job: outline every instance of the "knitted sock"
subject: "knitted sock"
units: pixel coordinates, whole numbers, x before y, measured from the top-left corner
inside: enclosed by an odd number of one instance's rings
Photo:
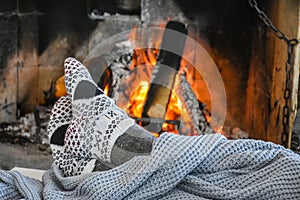
[[[50,146],[52,150],[52,155],[54,159],[54,162],[59,168],[62,172],[64,176],[69,176],[82,174],[80,173],[84,172],[88,172],[92,170],[95,166],[95,159],[85,158],[79,157],[73,154],[66,148],[65,141],[65,137],[66,131],[70,123],[71,123],[72,117],[71,98],[63,96],[56,102],[51,112],[50,120],[47,129],[48,134],[50,142]]]
[[[112,99],[106,96],[100,88],[95,84],[86,68],[79,62],[73,58],[69,58],[65,60],[65,82],[68,95],[72,101],[72,105],[73,119],[66,132],[66,148],[75,155],[82,157],[94,158],[108,165],[115,166],[123,163],[142,152],[136,151],[137,152],[128,151],[128,144],[127,140],[130,136],[130,143],[136,144],[136,146],[146,146],[147,152],[151,152],[154,137],[145,130],[137,128],[133,119],[129,118],[125,112],[118,107]],[[141,144],[146,141],[146,145]],[[70,137],[69,135],[73,135],[75,137]]]
[[[50,120],[48,125],[47,130],[51,145],[59,146],[63,146],[64,144],[64,139],[66,130],[72,119],[71,101],[68,97],[62,96],[55,104],[51,112]]]

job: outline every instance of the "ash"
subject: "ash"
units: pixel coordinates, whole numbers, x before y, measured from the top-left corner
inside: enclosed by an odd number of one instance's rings
[[[16,122],[8,124],[1,124],[0,127],[0,132],[1,136],[0,138],[0,142],[3,142],[23,145],[27,145],[28,143],[39,144],[41,150],[47,150],[50,154],[49,141],[47,133],[47,126],[50,115],[49,111],[44,113],[40,113],[39,117],[43,119],[43,122],[39,125],[41,126],[37,126],[36,121],[35,114],[33,113],[26,114],[26,115],[22,117]]]
[[[44,121],[42,122],[40,128],[36,123],[34,113],[30,113],[20,118],[17,122],[8,124],[1,124],[0,127],[0,169],[9,170],[15,167],[19,167],[32,168],[46,170],[50,169],[53,160],[51,155],[51,151],[47,134],[46,129],[50,114],[51,113],[45,112],[44,113],[40,113],[40,117],[43,117]]]

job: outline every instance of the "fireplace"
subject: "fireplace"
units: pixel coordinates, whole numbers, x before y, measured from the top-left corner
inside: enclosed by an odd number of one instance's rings
[[[57,82],[63,73],[62,62],[68,56],[73,56],[84,62],[90,68],[95,80],[116,100],[118,104],[125,109],[138,102],[128,102],[129,95],[140,95],[148,86],[152,72],[153,57],[157,55],[163,31],[154,35],[137,32],[153,27],[163,30],[167,22],[171,20],[181,22],[188,25],[189,38],[197,42],[205,53],[196,56],[196,46],[186,45],[185,50],[194,65],[183,59],[181,63],[181,69],[178,73],[179,81],[181,74],[192,92],[190,96],[194,96],[200,110],[206,122],[210,122],[209,116],[214,114],[211,109],[214,104],[217,118],[212,120],[218,124],[218,117],[224,113],[224,120],[220,116],[223,134],[234,137],[236,133],[247,132],[250,138],[261,139],[278,143],[282,143],[282,119],[284,103],[285,69],[285,62],[287,58],[286,44],[275,37],[273,33],[264,25],[248,2],[235,0],[227,1],[220,0],[212,2],[206,1],[192,1],[186,2],[179,0],[165,1],[161,0],[157,1],[144,0],[136,1],[117,1],[109,3],[101,0],[73,1],[71,7],[69,1],[53,1],[49,2],[35,1],[3,1],[1,20],[2,27],[6,27],[13,34],[2,33],[6,51],[2,51],[0,71],[1,83],[0,89],[2,94],[0,98],[0,124],[15,122],[22,116],[33,111],[37,105],[51,105],[55,99],[59,90]],[[298,38],[298,31],[299,1],[290,1],[270,0],[257,3],[267,14],[275,25],[279,28],[290,38]],[[206,72],[198,70],[195,66],[200,65],[207,66],[212,63],[216,66],[223,83],[226,94],[226,99],[221,93],[217,93],[214,81],[207,86],[207,81],[204,77]],[[147,61],[141,61],[136,57],[133,47],[127,44],[131,37],[142,37],[147,43],[152,42],[152,49],[148,47]],[[291,127],[297,106],[298,71],[296,61],[292,78]],[[129,79],[124,79],[119,77],[119,81],[133,84],[134,91],[120,93],[120,88],[113,84],[122,72],[129,74]],[[115,35],[125,31],[131,35],[123,35],[112,42],[106,52],[97,51],[97,46]],[[186,105],[181,99],[188,98],[175,92],[170,101],[179,102],[176,109],[168,111],[174,115],[179,115],[175,110]],[[135,79],[134,74],[140,74],[139,70],[147,70],[145,78],[146,83]],[[144,68],[135,69],[131,64],[135,62],[143,62]],[[128,69],[122,69],[116,70],[118,62],[128,64]],[[176,119],[163,119],[176,125],[171,129],[177,129],[178,116]],[[193,117],[189,116],[185,123],[189,124]],[[115,97],[119,95],[127,98]],[[141,115],[134,118],[141,119]],[[288,18],[290,23],[285,23]],[[208,55],[209,59],[202,56]],[[125,85],[118,83],[120,87]],[[216,92],[210,90],[215,88]]]

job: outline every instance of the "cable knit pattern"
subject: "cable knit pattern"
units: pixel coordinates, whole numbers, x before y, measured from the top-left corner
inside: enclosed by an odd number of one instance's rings
[[[254,140],[242,140],[230,141],[220,135],[214,134],[192,137],[181,136],[165,133],[156,140],[151,155],[136,157],[120,166],[107,171],[99,172],[64,178],[61,172],[55,165],[43,175],[43,190],[41,182],[30,180],[24,176],[11,176],[12,172],[0,171],[0,198],[10,196],[23,196],[29,199],[79,199],[300,199],[300,156],[278,145],[272,143]]]

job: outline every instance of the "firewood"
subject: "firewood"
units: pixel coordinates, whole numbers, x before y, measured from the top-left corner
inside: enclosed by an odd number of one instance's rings
[[[186,109],[187,112],[194,126],[190,130],[190,134],[195,135],[200,135],[213,132],[213,130],[209,123],[207,121],[205,117],[205,115],[203,111],[205,108],[205,106],[201,101],[197,100],[197,99],[190,85],[187,81],[186,78],[185,73],[181,73],[179,76],[180,82],[179,81],[180,85],[181,86],[176,88],[176,93],[179,94],[180,99]]]
[[[159,54],[157,59],[157,63],[153,70],[150,87],[147,95],[145,104],[143,109],[142,116],[143,117],[164,119],[167,109],[176,75],[179,69],[180,65],[181,57],[183,53],[185,45],[186,37],[179,37],[174,34],[174,30],[187,36],[187,29],[185,25],[179,22],[174,21],[170,21],[166,26]],[[150,130],[148,131],[159,132],[160,130]],[[144,128],[151,128],[151,125]],[[148,123],[144,123],[144,125],[149,125]],[[169,52],[172,50],[174,52]]]

